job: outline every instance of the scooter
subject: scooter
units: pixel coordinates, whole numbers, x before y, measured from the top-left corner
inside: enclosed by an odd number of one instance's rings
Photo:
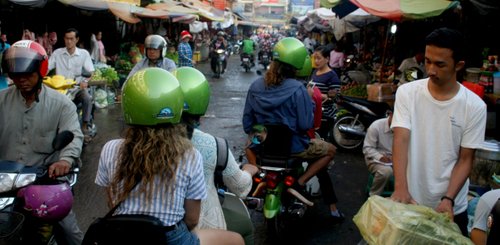
[[[216,52],[217,55],[216,60],[217,58],[215,76],[216,78],[220,78],[221,74],[224,73],[225,66],[227,53],[228,52],[223,49],[217,49]]]
[[[43,217],[45,215],[49,216],[53,212],[58,212],[57,209],[61,207],[56,204],[44,202],[36,206],[32,206],[40,197],[28,194],[28,187],[34,185],[35,188],[48,185],[53,185],[58,188],[70,188],[76,184],[79,169],[75,168],[66,176],[55,180],[49,179],[47,171],[49,166],[45,161],[50,158],[53,154],[61,150],[73,140],[74,134],[68,131],[65,131],[58,134],[52,143],[53,149],[52,153],[47,156],[39,166],[27,166],[22,163],[4,160],[0,160],[0,244],[26,244],[26,239],[23,235],[23,229],[24,225],[29,224],[27,220],[43,220],[43,236],[48,244],[56,244],[56,236],[55,234],[58,229],[57,220],[46,221]],[[53,193],[54,197],[51,200],[64,197],[59,193]],[[30,205],[27,204],[27,198],[31,198],[32,201]],[[32,239],[34,234],[30,234]]]
[[[261,56],[261,58],[259,63],[263,66],[264,70],[267,70],[269,67],[269,65],[271,61],[271,57],[269,52],[263,52]]]
[[[305,170],[301,159],[296,159],[291,156],[290,150],[292,135],[291,131],[286,125],[266,124],[263,129],[260,138],[261,145],[260,152],[257,156],[257,162],[260,166],[261,173],[254,177],[254,181],[257,185],[251,197],[247,198],[247,203],[252,204],[260,203],[261,205],[255,209],[262,210],[269,232],[278,237],[284,237],[290,225],[295,221],[303,217],[307,209],[313,206],[313,202],[309,200],[292,187]],[[253,208],[253,205],[248,205]]]
[[[251,71],[250,70],[252,66],[252,62],[254,62],[250,60],[251,58],[250,54],[244,53],[240,56],[242,57],[242,62],[241,66],[245,69],[245,72]]]
[[[43,83],[49,87],[65,95],[72,101],[74,100],[76,95],[79,91],[75,80],[71,79],[65,79],[64,76],[56,75],[52,77],[48,76],[43,79]],[[90,136],[93,137],[97,134],[97,128],[94,122],[94,115],[95,105],[93,105],[92,111],[91,116],[92,114],[91,120],[88,124],[88,131]],[[81,119],[81,104],[76,105],[79,116]],[[94,87],[90,85],[89,92],[93,98]]]
[[[348,96],[343,96],[339,93],[337,93],[334,99],[335,112],[334,113],[334,124],[330,131],[330,138],[338,147],[344,150],[352,150],[362,147],[362,146],[366,132],[371,123],[378,119],[386,117],[386,112],[391,109],[387,103],[383,102],[375,102]]]

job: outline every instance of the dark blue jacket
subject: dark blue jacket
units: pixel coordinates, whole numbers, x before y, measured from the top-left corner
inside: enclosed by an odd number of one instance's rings
[[[314,116],[313,112],[314,104],[305,87],[302,83],[294,79],[286,79],[281,85],[266,88],[265,83],[263,78],[259,78],[250,86],[246,100],[243,117],[243,124],[245,133],[250,133],[252,126],[256,124],[278,123],[287,125],[294,133],[292,140],[292,153],[298,153],[303,151],[308,147],[309,139],[306,131],[313,127],[313,122]]]

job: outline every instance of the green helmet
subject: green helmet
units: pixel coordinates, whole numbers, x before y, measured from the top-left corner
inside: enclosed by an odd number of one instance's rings
[[[146,68],[139,71],[126,81],[123,87],[122,96],[122,107],[125,120],[127,124],[135,125],[152,126],[165,123],[179,123],[180,121],[183,108],[184,97],[177,79],[169,72],[160,68]]]
[[[295,38],[291,37],[281,39],[274,47],[273,50],[273,59],[290,65],[298,69],[302,68],[304,64],[304,59],[309,55],[303,43],[299,40]]]
[[[210,91],[208,82],[205,76],[201,72],[194,68],[190,67],[182,67],[175,70],[173,74],[178,80],[180,84],[181,89],[184,95],[184,111],[192,115],[204,115],[206,112],[208,107],[210,96]]]
[[[297,70],[296,75],[298,77],[308,77],[311,75],[312,71],[312,63],[311,59],[309,55],[308,54],[305,58],[303,67],[299,70]]]

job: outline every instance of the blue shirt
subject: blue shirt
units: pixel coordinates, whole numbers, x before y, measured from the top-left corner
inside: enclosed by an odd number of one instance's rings
[[[243,117],[243,121],[244,131],[249,134],[254,124],[282,124],[286,125],[293,131],[291,153],[298,153],[302,152],[308,147],[309,139],[307,131],[313,127],[314,112],[313,114],[314,104],[305,87],[302,83],[294,79],[287,79],[278,86],[266,87],[265,83],[263,78],[259,78],[250,86],[246,100]]]
[[[156,67],[161,68],[170,72],[174,71],[177,67],[176,68],[175,62],[167,58],[164,58],[156,63],[155,66],[150,66],[149,63],[149,59],[146,57],[136,64],[130,72],[127,78],[127,80],[132,76],[138,71],[145,68],[152,67]]]
[[[140,184],[132,191],[127,199],[122,202],[115,212],[115,214],[141,214],[150,215],[158,218],[163,222],[165,226],[170,226],[175,224],[182,220],[185,214],[184,203],[185,199],[194,200],[201,200],[207,197],[203,171],[203,159],[201,155],[197,150],[194,149],[185,154],[183,161],[179,163],[177,167],[173,192],[168,186],[161,185],[160,176],[156,177],[153,193],[153,200],[147,201],[145,192],[139,192]],[[102,149],[95,183],[100,186],[109,187],[113,180],[116,171],[120,148],[123,143],[123,139],[116,139],[106,143]]]
[[[192,67],[193,67],[192,59],[193,55],[191,47],[188,42],[182,42],[178,45],[179,61],[179,67],[187,66]]]

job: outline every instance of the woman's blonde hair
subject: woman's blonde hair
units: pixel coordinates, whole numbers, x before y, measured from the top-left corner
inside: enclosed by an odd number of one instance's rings
[[[279,86],[285,79],[289,78],[293,78],[295,77],[296,69],[290,65],[287,64],[276,60],[271,63],[269,70],[266,73],[264,79],[267,88],[268,87],[275,86]]]
[[[177,124],[168,126],[156,127],[147,127],[135,126],[127,129],[126,133],[125,140],[120,149],[116,173],[111,184],[111,193],[115,193],[115,204],[126,199],[135,186],[137,182],[141,182],[139,192],[146,193],[146,197],[149,202],[153,197],[154,182],[155,178],[159,176],[162,186],[172,187],[175,180],[176,171],[180,161],[184,160],[185,153],[191,150],[193,147],[190,141],[187,137],[187,132],[184,124]]]

